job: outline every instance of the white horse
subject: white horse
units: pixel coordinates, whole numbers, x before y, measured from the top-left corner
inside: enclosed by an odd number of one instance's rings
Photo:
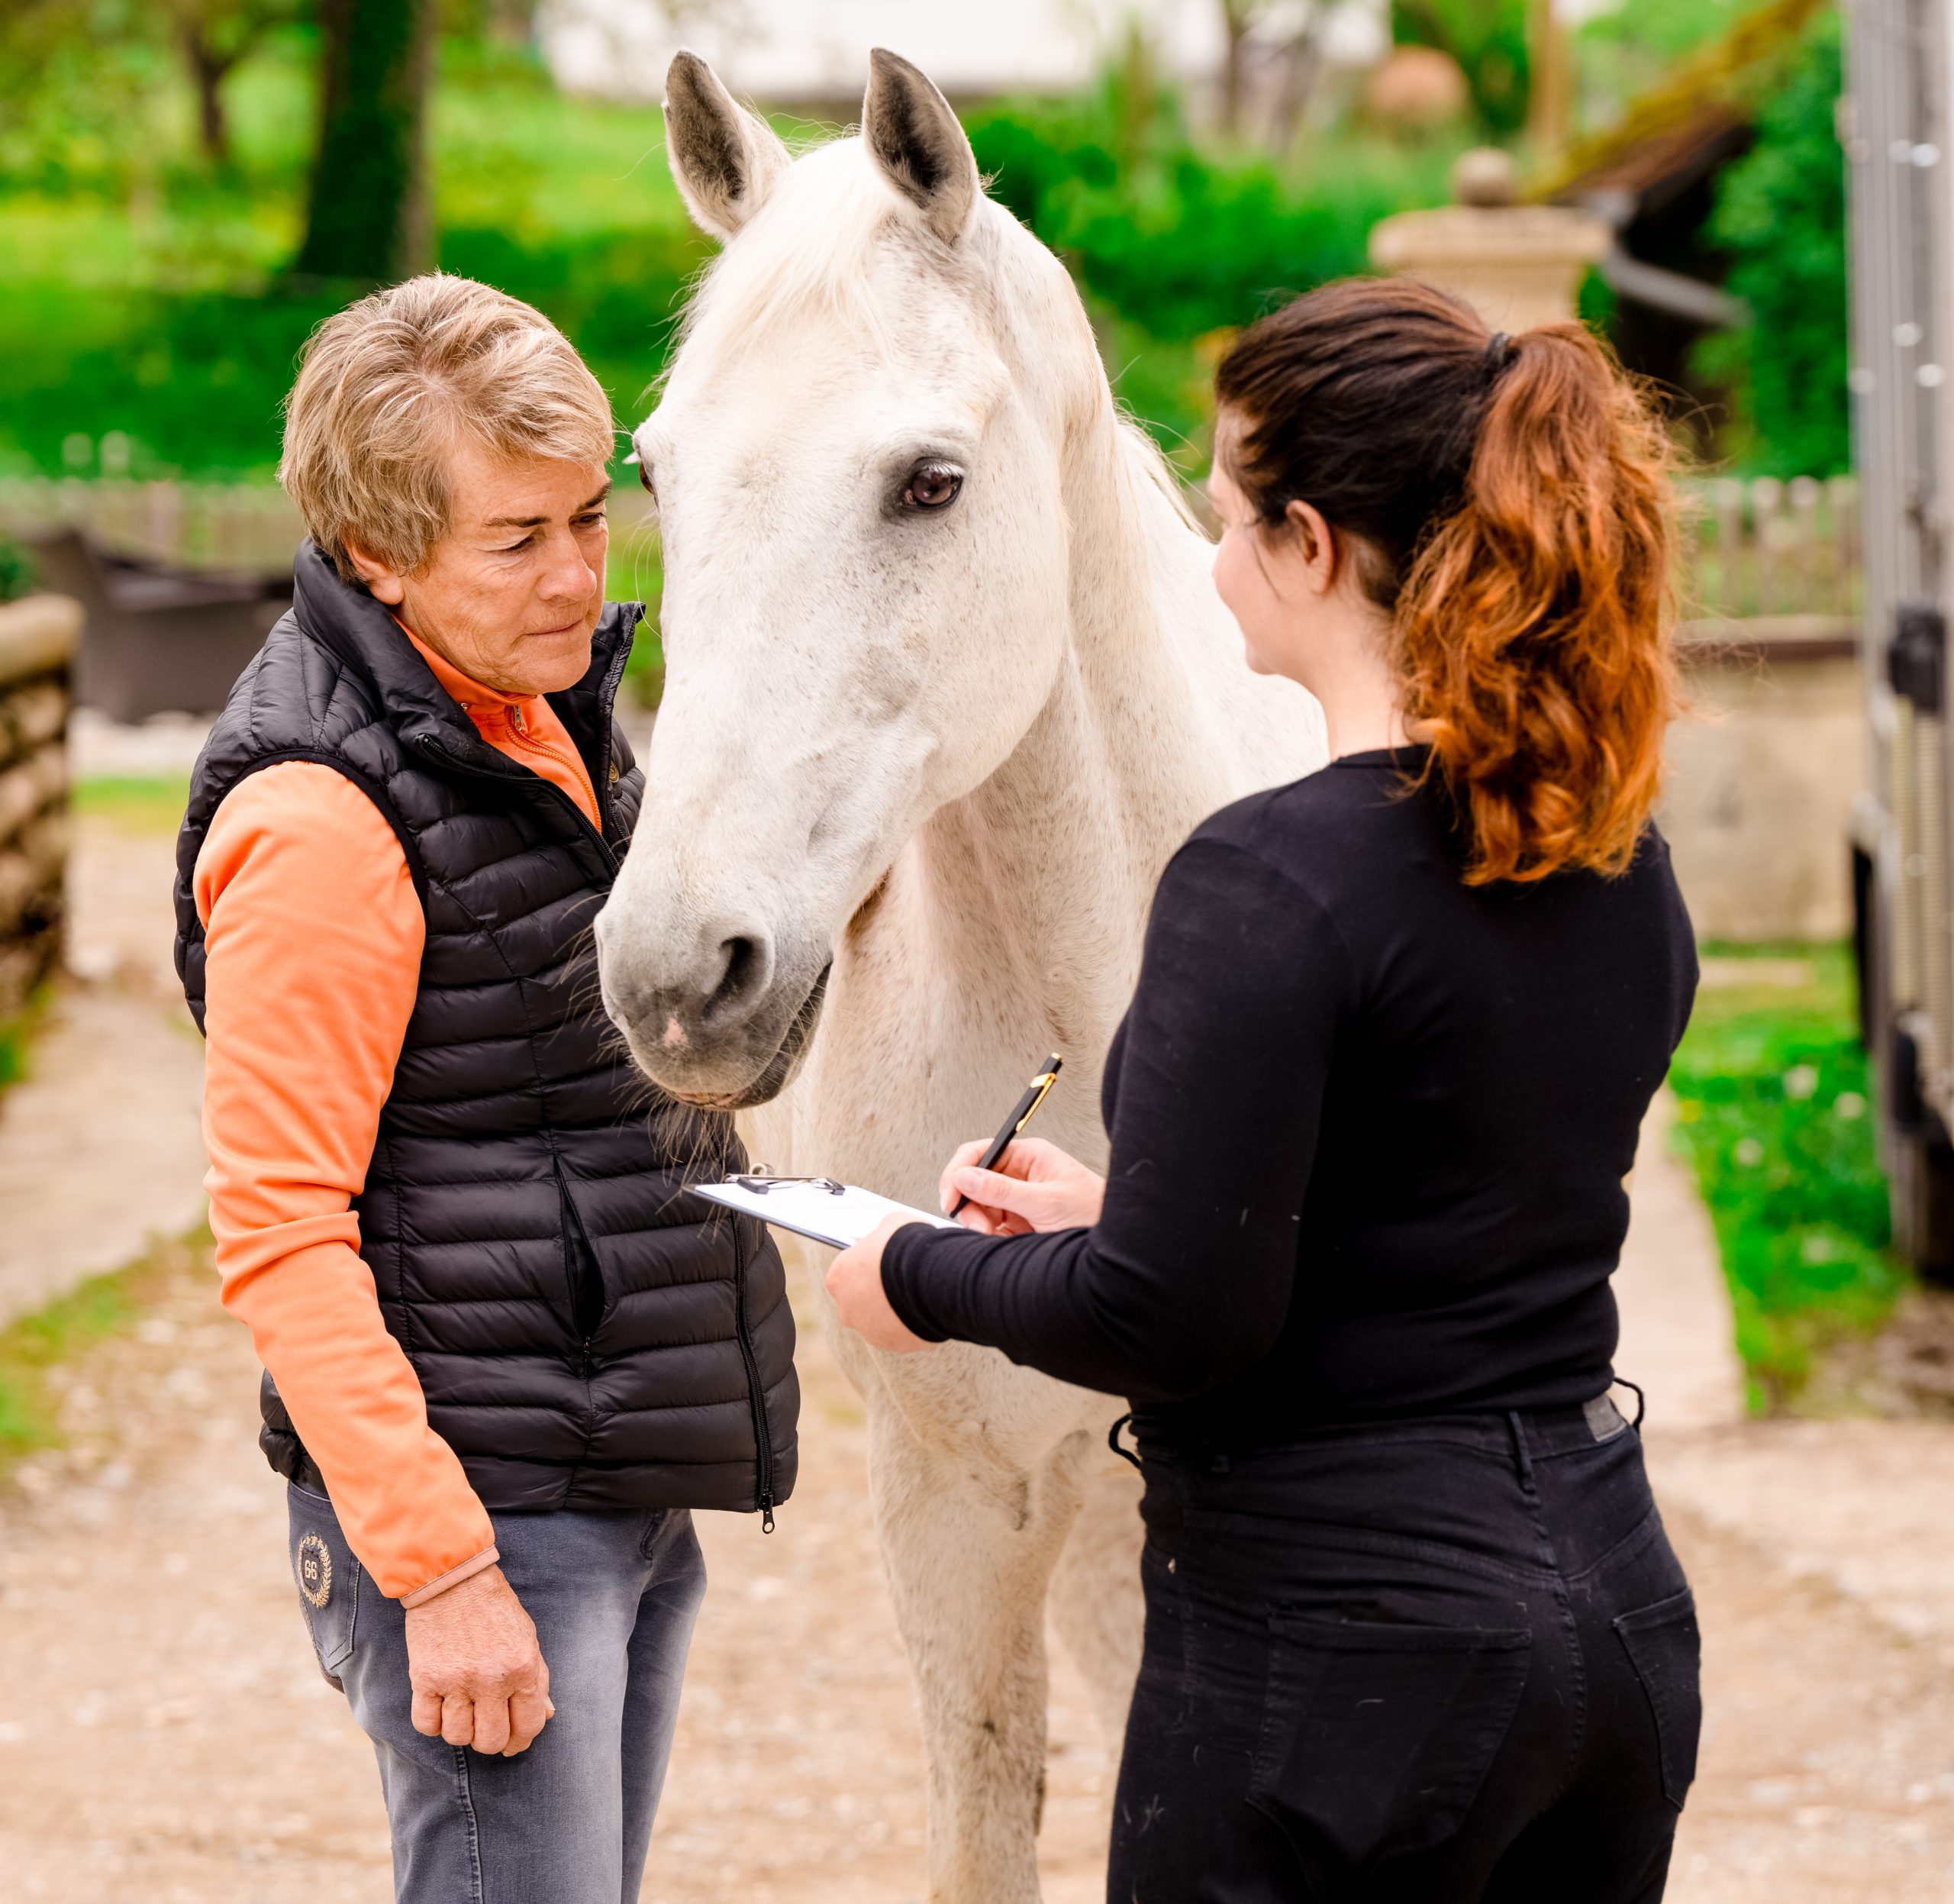
[[[1119,418],[1082,304],[1061,265],[984,191],[969,146],[943,96],[908,62],[875,53],[861,133],[795,157],[693,55],[680,53],[668,74],[667,135],[673,172],[694,216],[727,244],[697,295],[660,404],[634,438],[663,528],[666,676],[641,825],[598,928],[605,1003],[650,1076],[687,1101],[760,1112],[759,1151],[775,1168],[830,1173],[933,1208],[938,1170],[956,1141],[990,1131],[1048,1049],[1068,1060],[1043,1132],[1102,1166],[1099,1067],[1134,981],[1149,899],[1164,863],[1200,818],[1232,799],[1323,763],[1320,714],[1301,689],[1252,676],[1208,578],[1211,552],[1147,439]],[[1016,1904],[1038,1897],[1035,1844],[1046,1753],[1045,1609],[1091,1682],[1117,1747],[1140,1650],[1136,1481],[1106,1444],[1120,1405],[963,1344],[888,1357],[830,1327],[837,1353],[867,1405],[876,1525],[919,1695],[929,1767],[930,1896],[940,1904]]]

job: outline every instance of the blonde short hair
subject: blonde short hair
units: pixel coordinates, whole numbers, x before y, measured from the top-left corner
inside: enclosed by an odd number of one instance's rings
[[[614,424],[606,395],[563,333],[534,308],[473,279],[432,273],[370,295],[324,321],[311,337],[288,403],[279,479],[300,509],[313,540],[348,581],[354,579],[347,539],[401,573],[415,573],[451,525],[447,458],[456,441],[465,437],[502,454],[607,465],[615,447]]]

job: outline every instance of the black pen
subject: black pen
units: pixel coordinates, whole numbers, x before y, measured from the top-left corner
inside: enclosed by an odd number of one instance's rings
[[[1021,1134],[1051,1089],[1063,1062],[1061,1057],[1055,1053],[1049,1057],[1046,1069],[1033,1079],[975,1165],[976,1169],[993,1170],[1014,1138]],[[960,1195],[948,1215],[955,1217],[970,1199]]]

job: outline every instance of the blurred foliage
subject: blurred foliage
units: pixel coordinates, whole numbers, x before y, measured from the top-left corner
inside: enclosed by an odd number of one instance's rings
[[[1174,92],[1152,82],[1143,65],[1129,62],[1087,93],[1069,98],[1008,99],[966,115],[966,129],[993,192],[1069,264],[1085,294],[1122,399],[1190,469],[1203,463],[1217,336],[1328,279],[1366,269],[1368,233],[1378,218],[1407,206],[1444,202],[1454,147],[1426,144],[1404,147],[1343,127],[1331,142],[1304,145],[1289,166],[1255,153],[1208,153],[1197,146]]]
[[[225,82],[233,160],[214,168],[198,160],[191,89],[167,61],[152,76],[147,105],[111,141],[0,157],[0,244],[17,264],[0,292],[0,462],[58,471],[69,437],[120,430],[132,440],[134,471],[267,476],[276,460],[279,408],[308,331],[360,287],[283,276],[299,244],[313,119],[311,36],[279,32]],[[1133,60],[1082,97],[1003,103],[972,114],[972,142],[999,195],[1069,261],[1081,282],[1123,400],[1193,467],[1202,460],[1215,335],[1326,277],[1363,269],[1370,224],[1404,205],[1443,202],[1450,149],[1345,132],[1283,166],[1249,152],[1210,157],[1198,148],[1176,101]],[[440,264],[529,299],[564,326],[628,421],[639,414],[664,359],[687,286],[711,253],[684,214],[666,171],[656,111],[561,97],[532,54],[489,38],[445,42],[430,127]]]
[[[60,1424],[63,1389],[53,1372],[100,1344],[131,1328],[167,1287],[173,1269],[185,1254],[185,1245],[158,1244],[147,1257],[120,1270],[89,1278],[69,1293],[0,1328],[0,1480],[18,1459],[38,1450],[62,1446],[66,1440]],[[211,1246],[207,1230],[188,1240],[198,1267],[208,1273]]]
[[[131,473],[268,477],[276,461],[279,405],[309,331],[361,288],[357,280],[295,276],[318,118],[317,32],[268,22],[295,0],[11,0],[0,18],[0,466],[93,474],[92,446],[112,430],[131,440]],[[1447,139],[1390,137],[1348,114],[1307,125],[1282,157],[1204,144],[1137,42],[1102,82],[1077,95],[994,102],[968,115],[974,146],[999,195],[1066,260],[1080,286],[1119,395],[1191,475],[1205,461],[1212,364],[1236,327],[1324,279],[1366,269],[1369,228],[1391,211],[1444,202],[1456,143],[1518,121],[1525,111],[1524,0],[1420,0],[1396,8],[1397,37],[1445,46],[1472,79],[1480,126]],[[444,30],[428,130],[439,263],[530,299],[564,326],[630,423],[643,412],[687,289],[711,251],[685,217],[666,169],[656,110],[562,97],[524,39],[528,0],[442,0]],[[1836,73],[1836,37],[1820,36],[1791,87],[1771,107],[1756,153],[1729,175],[1717,227],[1760,321],[1741,337],[1716,340],[1705,363],[1736,379],[1759,466],[1830,470],[1844,460],[1838,165],[1827,117]],[[1639,0],[1580,29],[1582,59],[1620,88],[1724,28],[1749,0]],[[180,21],[194,15],[237,57],[221,84],[226,157],[208,154]],[[1611,300],[1597,279],[1583,289],[1582,315],[1605,324]]]
[[[1584,131],[1595,131],[1613,124],[1630,100],[1659,83],[1675,63],[1727,33],[1736,21],[1759,4],[1759,0],[1623,0],[1623,3],[1585,21],[1572,37],[1579,121]]]
[[[190,794],[188,774],[166,774],[155,776],[101,775],[79,779],[71,787],[70,803],[73,812],[107,821],[121,831],[139,834],[176,834],[182,824]]]
[[[0,1016],[0,1091],[26,1078],[31,1069],[31,1051],[34,1034],[47,1006],[49,990],[44,984],[31,994],[24,1003],[10,1014]]]
[[[1394,40],[1398,44],[1431,46],[1452,56],[1465,75],[1474,109],[1485,131],[1498,137],[1509,137],[1520,132],[1527,118],[1529,99],[1528,0],[1394,0],[1391,12]]]
[[[1804,988],[1738,984],[1702,990],[1669,1079],[1679,1105],[1676,1142],[1691,1161],[1714,1222],[1735,1305],[1738,1348],[1749,1374],[1754,1408],[1781,1408],[1795,1402],[1820,1351],[1844,1333],[1869,1331],[1885,1321],[1908,1280],[1891,1253],[1886,1187],[1876,1157],[1876,1132],[1865,1053],[1859,1044],[1849,951],[1832,945],[1788,949],[1810,963],[1814,982]],[[1782,957],[1787,948],[1722,948],[1723,953]]]
[[[151,162],[140,141],[130,137],[131,125],[146,119],[148,102],[173,64],[160,15],[141,0],[9,0],[0,10],[0,181],[60,191],[81,182],[127,194],[147,176]]]
[[[18,544],[0,534],[0,604],[18,599],[31,591],[35,580],[32,560]]]
[[[638,624],[626,666],[624,685],[633,701],[641,708],[656,708],[662,697],[665,666],[658,621],[663,584],[662,550],[655,526],[648,521],[641,524],[614,526],[607,567],[605,593],[608,601],[637,601],[645,604],[648,612]]]
[[[1762,105],[1753,148],[1720,175],[1710,234],[1733,258],[1727,287],[1749,304],[1752,321],[1740,331],[1709,337],[1698,348],[1697,367],[1707,379],[1729,382],[1737,418],[1731,449],[1761,473],[1829,475],[1850,467],[1847,321],[1849,295],[1844,161],[1836,132],[1835,109],[1843,82],[1840,21],[1829,11],[1814,21],[1788,81]]]
[[[56,173],[40,157],[9,175],[0,156],[0,244],[13,266],[0,290],[0,463],[58,472],[68,437],[120,430],[131,438],[133,473],[269,476],[276,460],[279,408],[309,331],[362,288],[356,282],[308,282],[282,275],[299,244],[311,122],[309,38],[288,32],[237,69],[227,86],[235,161],[215,170],[195,160],[185,85],[173,73],[160,82],[146,121],[157,150],[145,191],[127,190],[122,157],[98,150],[85,168],[69,148]],[[492,44],[450,44],[432,111],[432,150],[443,266],[487,279],[547,309],[579,344],[624,419],[637,410],[659,368],[686,285],[709,253],[685,216],[666,170],[656,111],[562,98],[530,54]]]

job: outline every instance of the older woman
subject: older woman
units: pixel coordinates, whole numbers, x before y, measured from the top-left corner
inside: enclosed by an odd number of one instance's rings
[[[536,311],[476,282],[437,275],[374,295],[331,319],[313,339],[290,402],[281,477],[307,518],[293,605],[238,685],[198,765],[179,853],[179,969],[209,1045],[205,1112],[212,1221],[226,1305],[250,1327],[265,1369],[261,1445],[289,1487],[292,1563],[319,1661],[376,1745],[392,1833],[398,1898],[614,1904],[637,1895],[704,1574],[689,1509],[772,1510],[792,1484],[797,1398],[781,1263],[760,1228],[730,1223],[679,1192],[684,1173],[737,1154],[720,1121],[649,1099],[601,1013],[588,929],[627,846],[643,786],[611,709],[640,608],[602,602],[611,419],[604,394],[564,338]]]

